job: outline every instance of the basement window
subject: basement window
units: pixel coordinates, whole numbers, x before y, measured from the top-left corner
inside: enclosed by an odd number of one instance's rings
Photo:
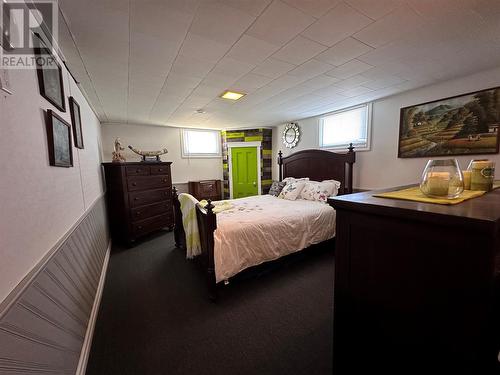
[[[370,149],[371,108],[371,103],[360,105],[333,112],[319,119],[320,131],[320,138],[319,142],[321,148],[336,150],[346,150],[351,142],[357,151],[365,151]]]
[[[182,129],[182,158],[210,158],[221,157],[221,140],[220,131],[214,130],[184,129]]]

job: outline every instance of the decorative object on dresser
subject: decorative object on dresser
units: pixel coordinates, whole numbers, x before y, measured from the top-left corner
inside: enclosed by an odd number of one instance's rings
[[[66,112],[65,102],[64,85],[62,75],[62,70],[55,57],[51,55],[50,50],[43,48],[34,48],[35,56],[35,60],[37,67],[37,72],[40,95],[41,95],[58,109],[63,112]],[[39,64],[43,62],[43,66]]]
[[[498,190],[455,205],[446,205],[378,198],[373,196],[374,192],[366,192],[345,196],[334,197],[328,200],[337,212],[336,230],[334,328],[334,373],[340,375],[370,372],[399,373],[426,373],[431,367],[434,373],[459,374],[497,374],[489,371],[498,365],[497,356],[500,342],[499,321],[499,302],[500,195]]]
[[[125,162],[126,160],[121,151],[125,150],[123,149],[125,148],[121,145],[121,141],[120,138],[116,138],[114,142],[114,150],[112,153],[112,162]]]
[[[71,96],[69,99],[69,103],[71,119],[73,129],[73,133],[74,143],[75,147],[82,149],[84,148],[82,128],[81,119],[80,107],[76,100]]]
[[[51,166],[64,167],[73,167],[73,162],[70,125],[53,111],[49,109],[46,112],[46,123],[49,157],[49,163]]]
[[[221,200],[221,180],[203,180],[201,181],[189,181],[188,183],[189,193],[199,200],[208,199],[212,201],[216,201]]]
[[[500,114],[495,106],[500,95],[500,87],[473,92],[443,99],[402,108],[400,114],[400,123],[398,157],[403,158],[482,154],[491,154],[499,152],[499,134]]]
[[[141,156],[143,162],[160,162],[160,156],[169,152],[166,148],[158,151],[144,151],[137,149],[130,145],[127,147],[132,150],[135,153]]]
[[[140,237],[163,228],[173,228],[173,221],[171,172],[170,167],[172,162],[159,162],[146,164],[142,162],[125,162],[121,163],[112,162],[103,164],[105,172],[107,190],[106,194],[107,198],[111,232],[113,240],[130,245]]]
[[[283,142],[283,144],[288,148],[293,148],[296,146],[299,141],[300,135],[300,131],[299,127],[297,123],[289,123],[285,125],[282,138]]]

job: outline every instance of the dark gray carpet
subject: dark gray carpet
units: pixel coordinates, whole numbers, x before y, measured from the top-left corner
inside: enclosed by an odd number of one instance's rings
[[[184,252],[174,248],[172,232],[158,236],[131,249],[114,249],[111,256],[107,277],[97,321],[87,371],[88,375],[97,374],[201,374],[205,375],[246,374],[310,374],[319,375],[332,373],[333,300],[333,249],[311,249],[245,273],[229,285],[221,288],[217,303],[211,303],[207,298],[203,274],[196,264],[185,259]]]

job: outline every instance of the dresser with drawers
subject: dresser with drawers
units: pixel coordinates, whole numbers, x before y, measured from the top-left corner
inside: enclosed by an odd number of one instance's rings
[[[188,183],[189,189],[189,193],[199,200],[208,199],[215,201],[221,200],[221,180],[203,180],[201,181],[189,181]]]
[[[170,166],[172,162],[138,162],[112,163],[103,163],[106,178],[108,211],[111,234],[114,241],[124,244],[130,245],[139,238],[152,232],[165,228],[171,229],[174,225],[173,216],[171,171]]]

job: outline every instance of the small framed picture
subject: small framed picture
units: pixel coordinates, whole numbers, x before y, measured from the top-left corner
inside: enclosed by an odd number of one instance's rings
[[[81,119],[80,107],[76,100],[71,96],[69,99],[69,104],[71,117],[73,134],[74,144],[76,148],[82,149],[84,148],[82,128]]]
[[[51,166],[64,167],[72,167],[73,165],[72,147],[71,140],[71,126],[53,111],[48,109],[46,113],[47,117],[46,122],[47,133],[49,153],[49,161]]]
[[[35,59],[37,67],[37,72],[40,94],[47,100],[62,112],[66,112],[65,102],[64,87],[61,67],[54,56],[50,55],[50,52],[45,48],[35,48]]]

